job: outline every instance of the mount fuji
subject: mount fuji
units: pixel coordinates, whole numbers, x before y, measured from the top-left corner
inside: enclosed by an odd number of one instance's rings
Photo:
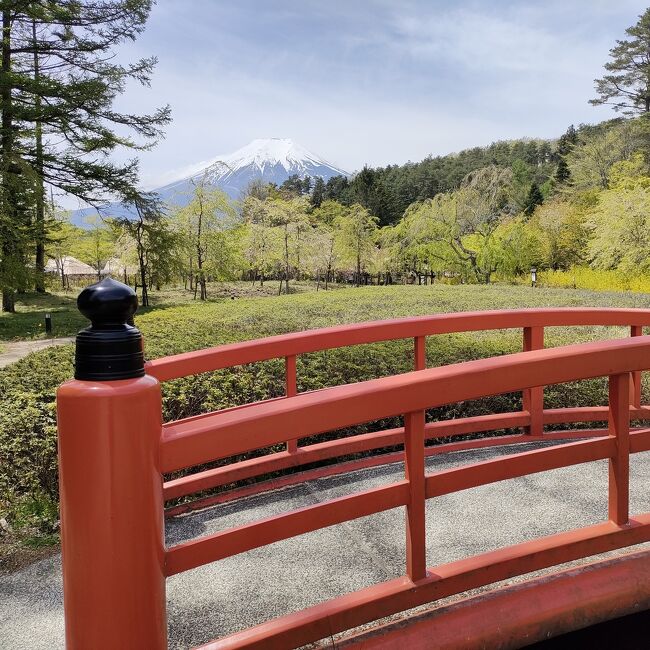
[[[313,178],[320,177],[326,181],[330,178],[338,175],[349,176],[347,172],[331,164],[290,139],[271,138],[254,140],[247,145],[231,153],[217,156],[208,161],[195,165],[189,174],[154,190],[165,204],[172,206],[184,206],[191,200],[193,189],[198,182],[203,181],[212,187],[224,190],[232,200],[240,200],[251,183],[259,180],[265,183],[281,184],[291,176],[296,175],[303,179],[308,176]],[[99,210],[103,216],[129,216],[130,212],[126,205],[111,204]],[[83,218],[96,212],[93,208],[73,211],[72,222],[78,225],[84,225]]]

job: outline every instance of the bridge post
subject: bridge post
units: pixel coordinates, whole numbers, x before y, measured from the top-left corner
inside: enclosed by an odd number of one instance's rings
[[[66,642],[67,650],[131,648],[163,650],[167,647],[164,559],[163,492],[159,461],[159,451],[162,428],[160,387],[156,378],[145,376],[141,333],[127,323],[137,309],[137,298],[129,286],[107,279],[84,289],[77,300],[80,310],[93,324],[77,335],[74,379],[60,386],[57,396],[63,570]]]
[[[630,373],[609,376],[609,414],[608,421],[609,437],[614,439],[615,447],[615,453],[609,460],[608,516],[611,521],[618,525],[626,525],[629,521],[629,464],[630,446],[629,433],[630,429],[629,416]]]
[[[425,431],[425,411],[416,411],[404,414],[405,432],[405,477],[409,484],[409,500],[406,510],[406,539],[407,573],[413,583],[427,576],[426,566],[425,485],[425,458],[424,453]]]
[[[635,371],[631,373],[630,398],[630,405],[638,409],[641,407],[641,371]],[[634,337],[643,335],[643,326],[632,325],[630,329],[630,335]]]
[[[523,410],[529,412],[530,416],[530,424],[525,428],[527,435],[543,435],[543,416],[544,386],[538,386],[526,389],[523,392],[522,400]],[[523,346],[524,351],[529,351],[544,349],[544,327],[524,327]]]
[[[288,398],[297,395],[297,380],[296,355],[291,355],[286,357],[285,358],[285,393]],[[297,451],[297,446],[298,440],[288,440],[286,446],[288,453],[294,453]]]

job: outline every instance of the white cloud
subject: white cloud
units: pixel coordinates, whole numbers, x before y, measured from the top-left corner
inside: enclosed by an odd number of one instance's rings
[[[234,150],[259,137],[290,137],[339,166],[352,171],[366,163],[381,165],[421,159],[429,153],[440,154],[501,139],[525,136],[558,136],[571,122],[596,121],[612,114],[605,109],[595,109],[586,104],[593,92],[593,79],[600,74],[609,48],[643,9],[631,0],[519,2],[397,2],[385,0],[363,4],[306,2],[298,12],[292,3],[273,11],[254,2],[235,4],[194,3],[194,15],[187,14],[190,3],[162,3],[154,8],[151,24],[141,41],[124,49],[125,56],[157,53],[161,59],[151,89],[131,87],[119,105],[134,112],[169,102],[175,119],[159,147],[141,155],[142,180],[147,187],[157,187],[196,167],[196,163]]]

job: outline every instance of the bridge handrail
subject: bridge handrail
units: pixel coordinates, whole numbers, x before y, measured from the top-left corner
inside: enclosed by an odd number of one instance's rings
[[[148,361],[146,365],[147,373],[161,381],[165,381],[239,365],[356,345],[443,334],[502,329],[566,326],[650,326],[650,309],[620,308],[532,308],[526,309],[440,314],[360,323],[308,330],[213,347],[165,357]]]
[[[285,440],[401,414],[405,421],[405,480],[326,501],[172,546],[166,550],[165,571],[168,576],[304,533],[401,506],[407,506],[405,579],[383,583],[208,644],[206,648],[254,648],[270,643],[292,648],[322,638],[322,625],[328,625],[331,634],[425,602],[424,592],[433,599],[524,573],[615,548],[650,539],[650,522],[647,513],[629,521],[629,454],[650,449],[650,430],[629,434],[629,404],[631,373],[650,368],[650,335],[627,339],[580,344],[471,361],[321,390],[175,424],[165,429],[161,444],[162,470],[168,471],[240,453]],[[609,459],[609,522],[505,548],[440,567],[426,568],[425,499],[493,482],[601,459]],[[538,386],[556,384],[608,375],[609,379],[608,437],[534,450],[428,474],[425,469],[425,408]]]
[[[81,363],[88,375],[62,384],[57,394],[67,640],[73,647],[146,647],[161,650],[167,646],[165,578],[203,564],[308,532],[401,506],[406,508],[406,571],[402,577],[349,594],[208,644],[205,648],[247,648],[296,647],[367,622],[443,597],[554,565],[650,540],[650,513],[629,517],[629,454],[650,449],[650,429],[630,431],[630,419],[649,412],[639,405],[639,372],[650,369],[650,337],[641,334],[650,310],[524,310],[515,312],[442,316],[350,327],[349,341],[368,342],[369,334],[399,339],[415,335],[415,371],[295,395],[295,354],[308,348],[297,346],[287,362],[287,397],[162,424],[160,383],[135,365],[125,380],[113,380],[112,356],[102,357],[100,380]],[[284,459],[300,458],[296,439],[400,414],[404,419],[404,429],[370,434],[368,439],[391,436],[403,443],[404,478],[400,480],[166,547],[163,524],[164,500],[163,474],[289,441]],[[542,538],[428,569],[426,565],[425,500],[475,486],[599,459],[609,459],[607,522]],[[523,389],[524,411],[487,417],[492,428],[506,420],[540,431],[544,418],[542,386],[604,376],[610,378],[608,408],[587,409],[579,414],[609,422],[603,437],[513,454],[433,473],[426,473],[426,408]],[[424,337],[443,328],[453,327],[500,328],[524,327],[524,352],[425,369]],[[631,325],[631,338],[543,349],[543,328],[563,324]],[[157,365],[162,374],[210,367],[227,359],[213,350],[203,357],[192,353],[173,366]],[[331,328],[325,333],[306,333],[309,345],[335,344]],[[231,347],[229,360],[259,357],[259,342],[253,342],[246,355]],[[275,337],[266,353],[282,351],[290,336]],[[574,408],[551,414],[557,421],[576,416]],[[133,330],[124,326],[125,340],[130,346]]]
[[[523,328],[523,350],[529,351],[544,348],[544,327],[573,326],[629,326],[632,338],[641,335],[645,325],[650,326],[650,310],[611,308],[538,308],[531,309],[443,314],[361,323],[286,334],[190,352],[147,362],[147,373],[162,381],[238,365],[285,357],[285,396],[263,401],[268,404],[298,394],[296,359],[299,355],[329,349],[412,337],[414,341],[413,358],[415,371],[426,368],[426,336],[442,334],[501,329]],[[297,439],[286,438],[286,452],[277,452],[176,478],[165,483],[165,499],[169,500],[221,486],[298,466],[377,450],[403,443],[403,429],[385,431],[383,437],[364,434],[299,447]],[[450,424],[446,423],[428,424],[426,428],[427,438],[521,427],[530,440],[543,436],[545,424],[599,421],[602,407],[544,410],[542,385],[523,390],[523,409],[518,412],[470,418]],[[638,371],[632,377],[631,403],[636,409],[634,416],[643,419],[650,414],[641,404],[641,377]],[[353,460],[358,468],[399,460],[394,454]],[[468,440],[454,443],[452,448],[472,448],[483,443]],[[232,412],[254,407],[256,402],[222,410]],[[325,471],[330,474],[346,469],[338,462]],[[568,437],[590,435],[589,430],[569,432]],[[504,437],[494,444],[521,441]],[[197,415],[183,421],[203,420],[206,415]],[[193,506],[178,506],[173,512]],[[315,476],[319,470],[308,470]],[[292,479],[288,477],[283,481],[290,483]],[[164,428],[178,426],[172,423]]]
[[[170,472],[283,442],[371,421],[444,405],[523,389],[627,372],[641,371],[650,367],[650,336],[573,345],[475,360],[396,375],[304,393],[281,400],[272,400],[252,404],[245,409],[218,411],[201,417],[175,421],[164,426],[161,449],[163,472]]]

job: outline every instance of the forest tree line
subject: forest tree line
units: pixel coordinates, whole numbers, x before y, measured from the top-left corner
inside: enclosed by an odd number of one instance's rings
[[[100,271],[109,259],[118,260],[144,292],[168,283],[181,283],[202,299],[207,298],[209,280],[245,279],[261,284],[270,279],[280,280],[280,291],[289,291],[291,281],[310,279],[325,289],[333,282],[363,283],[420,282],[425,278],[464,283],[506,280],[529,273],[531,269],[566,269],[581,265],[639,273],[650,272],[650,169],[647,162],[650,151],[650,120],[642,118],[612,120],[596,126],[571,127],[557,142],[504,142],[441,159],[440,167],[476,162],[479,166],[465,173],[455,187],[409,203],[400,218],[385,225],[363,198],[318,196],[318,188],[340,182],[314,183],[292,177],[280,186],[253,183],[240,203],[231,201],[223,192],[198,181],[185,207],[168,209],[164,216],[155,220],[95,219],[88,229],[75,228],[60,212],[47,249],[50,256],[74,255]],[[392,178],[410,177],[417,164],[391,168]],[[357,186],[358,175],[347,182],[348,190]],[[499,165],[494,160],[495,152],[503,152]]]

